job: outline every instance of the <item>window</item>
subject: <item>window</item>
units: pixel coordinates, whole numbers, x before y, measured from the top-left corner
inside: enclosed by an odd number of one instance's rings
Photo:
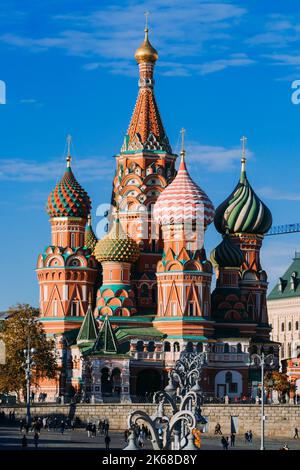
[[[75,247],[75,234],[73,233],[71,233],[71,247]]]
[[[227,343],[225,343],[224,348],[224,353],[229,353],[229,344]]]
[[[299,330],[299,323],[297,320],[295,323],[295,330]]]
[[[188,315],[190,316],[194,316],[195,314],[195,303],[193,302],[189,302],[188,307]]]
[[[284,323],[281,323],[281,331],[284,332]]]
[[[288,324],[288,330],[291,331],[292,327],[292,325],[290,321]]]
[[[141,297],[147,297],[148,299],[149,295],[149,288],[147,284],[143,284],[141,287]]]
[[[57,316],[57,300],[54,300],[52,304],[52,312],[53,316]]]
[[[71,315],[74,316],[78,316],[79,312],[79,305],[78,301],[73,301],[72,304],[71,311]]]

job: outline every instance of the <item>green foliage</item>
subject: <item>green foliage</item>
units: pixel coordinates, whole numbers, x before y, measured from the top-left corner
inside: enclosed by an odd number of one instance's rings
[[[6,357],[6,361],[4,365],[0,365],[0,392],[7,393],[16,392],[19,397],[21,390],[26,396],[26,385],[24,349],[31,348],[35,349],[32,359],[35,365],[31,368],[32,373],[31,382],[33,386],[38,386],[39,381],[44,378],[55,378],[57,373],[57,364],[54,349],[54,340],[46,338],[43,326],[38,320],[39,310],[27,304],[18,304],[14,307],[10,307],[8,319],[3,322],[4,324],[0,334],[0,338],[5,342]]]

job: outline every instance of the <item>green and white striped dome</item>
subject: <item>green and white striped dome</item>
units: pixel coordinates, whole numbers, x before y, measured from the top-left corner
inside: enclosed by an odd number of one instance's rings
[[[243,233],[264,235],[270,228],[272,224],[272,215],[270,211],[264,203],[260,199],[254,191],[247,178],[245,168],[245,160],[242,165],[240,180],[234,190],[230,195],[216,210],[214,219],[214,223],[217,231],[223,234],[229,233],[234,234]]]

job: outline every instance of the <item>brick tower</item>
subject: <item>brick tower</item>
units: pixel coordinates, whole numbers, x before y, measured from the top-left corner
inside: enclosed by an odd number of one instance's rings
[[[76,180],[71,168],[70,139],[68,143],[67,167],[62,178],[48,197],[47,212],[50,216],[51,232],[51,244],[39,255],[37,265],[37,273],[40,290],[40,319],[43,323],[47,333],[61,333],[80,326],[87,310],[89,294],[93,297],[97,274],[98,263],[92,254],[90,248],[85,245],[87,219],[91,209],[91,204],[89,196]],[[87,231],[91,232],[91,226]]]
[[[185,152],[182,147],[181,156],[181,161],[178,172],[174,180],[164,191],[158,199],[154,208],[154,221],[161,226],[164,244],[163,256],[157,266],[158,298],[158,309],[154,324],[159,330],[168,334],[168,338],[183,338],[188,335],[204,336],[213,332],[212,322],[210,320],[210,289],[212,273],[211,263],[207,260],[203,244],[205,228],[213,221],[214,208],[206,193],[197,185],[193,181],[188,172],[185,162]]]
[[[148,28],[146,27],[144,41],[134,54],[139,67],[139,91],[135,107],[121,151],[116,157],[117,169],[113,184],[112,204],[120,208],[119,218],[124,231],[138,243],[141,254],[133,269],[131,281],[136,294],[137,307],[145,313],[152,311],[156,308],[156,281],[155,276],[156,266],[162,254],[162,242],[160,233],[151,222],[152,207],[163,190],[172,180],[176,174],[175,163],[177,156],[173,154],[166,134],[154,95],[154,67],[158,57],[157,51],[150,44],[148,36]]]

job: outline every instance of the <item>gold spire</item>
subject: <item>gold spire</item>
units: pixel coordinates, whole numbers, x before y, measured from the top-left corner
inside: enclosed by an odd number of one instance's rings
[[[137,63],[141,63],[150,62],[154,63],[156,62],[158,58],[158,54],[156,50],[151,44],[148,37],[149,28],[148,27],[148,20],[149,12],[146,12],[145,15],[146,19],[145,26],[144,32],[145,30],[145,35],[144,40],[140,47],[136,50],[135,54],[135,58],[137,62]]]
[[[240,139],[242,143],[242,155],[241,162],[242,164],[241,171],[243,174],[246,170],[246,148],[247,138],[244,136]]]
[[[91,307],[92,307],[92,294],[90,291],[88,299],[88,306]]]
[[[66,138],[67,144],[67,159],[66,157],[67,164],[68,169],[71,165],[71,157],[72,159],[70,152],[72,139],[71,135],[67,135],[67,140]]]
[[[185,151],[184,146],[185,130],[183,127],[180,132],[181,134],[181,140],[182,138],[181,147],[181,151],[180,153],[181,157],[181,161],[184,161],[186,152]]]

